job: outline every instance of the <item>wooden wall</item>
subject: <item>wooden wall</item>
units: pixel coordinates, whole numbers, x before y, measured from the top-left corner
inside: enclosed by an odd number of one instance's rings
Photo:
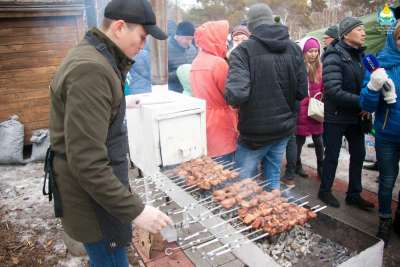
[[[67,7],[57,7],[57,9],[51,7],[38,11],[27,10],[2,13],[0,7],[0,122],[6,120],[10,115],[17,114],[25,127],[25,143],[29,143],[33,129],[48,128],[49,102],[48,87],[54,73],[69,49],[74,46],[80,41],[84,34],[83,9],[74,7],[73,11]]]

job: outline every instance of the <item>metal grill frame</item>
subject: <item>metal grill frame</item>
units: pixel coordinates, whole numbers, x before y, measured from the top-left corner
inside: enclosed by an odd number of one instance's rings
[[[243,245],[239,248],[233,249],[232,252],[235,256],[245,264],[251,267],[266,267],[264,266],[276,267],[280,266],[268,255],[263,252],[257,245],[251,242]],[[165,175],[160,172],[153,176],[153,181],[156,187],[160,188],[175,202],[180,206],[184,207],[197,202],[197,200],[178,186]],[[215,217],[199,222],[202,226],[208,229],[215,237],[219,239],[221,243],[226,244],[232,242],[232,240],[244,238],[242,234],[232,234],[228,239],[217,229],[212,229],[211,227],[217,224],[226,221],[218,216]],[[196,209],[190,209],[186,212],[193,217],[197,217],[209,210],[201,205],[196,205]],[[229,224],[225,224],[225,229],[232,233],[238,231]],[[247,240],[247,238],[243,240]]]

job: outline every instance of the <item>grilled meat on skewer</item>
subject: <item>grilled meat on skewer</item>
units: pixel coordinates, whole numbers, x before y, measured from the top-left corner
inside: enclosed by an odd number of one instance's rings
[[[237,172],[229,170],[225,170],[223,165],[219,164],[213,160],[209,157],[204,156],[204,157],[199,158],[183,163],[176,168],[176,173],[178,176],[185,177],[187,186],[192,186],[196,185],[200,188],[206,190],[210,190],[212,186],[216,186],[228,180],[236,178],[240,174]]]

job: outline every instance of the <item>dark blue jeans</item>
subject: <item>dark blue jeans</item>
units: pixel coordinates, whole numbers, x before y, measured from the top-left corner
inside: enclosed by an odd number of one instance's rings
[[[321,178],[320,192],[330,192],[335,178],[343,136],[345,136],[348,142],[349,146],[350,161],[349,168],[349,182],[347,194],[348,198],[358,197],[362,191],[362,185],[361,178],[363,162],[365,158],[365,150],[364,135],[359,124],[354,124],[324,123],[324,138],[325,154],[323,162],[323,174]]]
[[[391,202],[392,204],[392,194],[393,190],[399,171],[400,149],[400,143],[391,142],[380,138],[376,138],[375,143],[377,159],[379,171],[379,190],[378,194],[379,202],[379,213],[380,217],[385,218],[392,218]],[[400,211],[400,206],[398,206],[398,210]],[[399,193],[399,200],[400,198],[400,191]]]
[[[240,173],[240,177],[241,179],[253,177],[257,174],[257,169],[260,163],[263,162],[264,175],[269,183],[268,187],[272,189],[280,189],[280,168],[281,164],[287,144],[289,138],[284,138],[279,140],[255,150],[249,148],[245,145],[238,142],[235,158],[238,166],[241,168]]]
[[[124,248],[115,248],[112,252],[108,250],[106,246],[106,241],[102,240],[94,243],[85,243],[84,246],[87,253],[89,257],[89,266],[92,267],[129,267],[128,257],[127,252],[127,248],[123,247]]]

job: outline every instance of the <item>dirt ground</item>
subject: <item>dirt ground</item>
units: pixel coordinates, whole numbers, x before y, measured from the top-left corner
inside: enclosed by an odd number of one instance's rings
[[[54,218],[53,203],[48,201],[48,197],[42,195],[43,177],[43,163],[30,163],[25,165],[0,165],[0,267],[18,266],[19,267],[53,266],[62,267],[87,267],[87,257],[76,257],[71,255],[68,251],[62,239],[62,227],[59,219]],[[133,252],[129,250],[129,260],[132,266],[136,266],[137,262]]]
[[[29,163],[31,164],[16,166],[8,166],[0,165],[0,234],[1,238],[0,247],[0,266],[49,266],[72,267],[86,266],[87,260],[83,257],[73,257],[67,250],[62,240],[62,229],[60,221],[54,218],[52,203],[49,203],[48,198],[42,195],[43,169],[43,163]]]
[[[6,219],[8,211],[0,210],[0,234],[1,238],[0,247],[0,266],[18,266],[22,267],[41,266],[56,266],[60,260],[67,258],[66,250],[63,254],[61,251],[55,251],[54,246],[54,239],[50,238],[43,243],[39,241],[41,235],[40,231],[33,230],[32,235],[28,240],[21,241],[19,234],[29,231],[22,226],[15,225],[7,221]]]

